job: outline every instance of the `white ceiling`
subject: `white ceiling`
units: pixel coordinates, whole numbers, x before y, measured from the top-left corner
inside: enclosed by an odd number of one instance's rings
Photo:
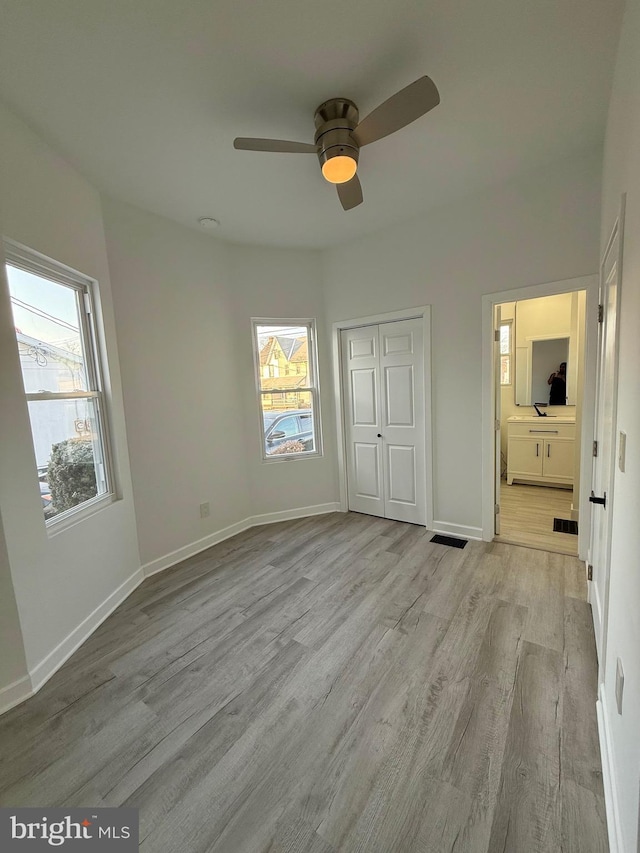
[[[0,0],[0,97],[104,192],[194,227],[199,216],[213,216],[222,222],[215,236],[234,241],[287,246],[327,246],[379,229],[577,151],[601,144],[623,0],[253,0]],[[365,203],[348,213],[341,209],[334,189],[323,180],[315,156],[239,152],[231,146],[235,136],[264,136],[313,142],[313,110],[325,99],[341,95],[355,100],[363,117],[387,97],[425,73],[438,85],[442,104],[414,124],[362,151],[359,170]]]

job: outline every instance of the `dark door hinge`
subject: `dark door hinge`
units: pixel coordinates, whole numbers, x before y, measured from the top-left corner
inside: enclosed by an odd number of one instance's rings
[[[592,452],[593,457],[597,457],[598,455],[598,441],[594,439],[593,443],[593,447]]]
[[[589,581],[593,581],[593,566],[589,564],[587,568],[587,576]]]
[[[601,305],[598,305],[598,322],[603,324],[604,308],[603,304],[599,304]]]

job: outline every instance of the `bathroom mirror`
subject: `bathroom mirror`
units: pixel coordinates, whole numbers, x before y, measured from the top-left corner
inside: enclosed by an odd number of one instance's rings
[[[525,345],[516,347],[515,394],[515,401],[518,406],[531,406],[535,403],[544,403],[554,405],[575,405],[575,390],[571,386],[572,371],[569,361],[570,337],[532,336],[526,340]],[[566,387],[562,388],[563,378],[559,367],[564,363],[565,367],[564,382]],[[549,385],[549,378],[555,373],[555,379]]]

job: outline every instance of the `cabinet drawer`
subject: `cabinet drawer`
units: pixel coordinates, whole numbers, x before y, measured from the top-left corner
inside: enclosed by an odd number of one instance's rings
[[[521,437],[538,438],[542,440],[557,438],[575,439],[575,423],[567,424],[548,424],[542,419],[543,423],[539,425],[536,423],[508,423],[508,436],[512,437],[516,436]]]

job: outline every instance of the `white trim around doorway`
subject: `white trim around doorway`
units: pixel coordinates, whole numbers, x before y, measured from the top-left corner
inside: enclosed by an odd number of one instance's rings
[[[340,511],[346,512],[348,508],[346,454],[343,418],[344,414],[343,406],[341,334],[343,330],[366,326],[411,319],[423,319],[424,343],[423,351],[424,363],[425,423],[425,482],[424,487],[426,491],[426,529],[433,530],[433,474],[431,388],[431,306],[421,306],[397,311],[337,321],[332,324],[333,387],[336,421],[337,449]]]
[[[491,542],[494,538],[494,474],[495,468],[494,451],[494,438],[495,386],[493,374],[493,308],[498,304],[585,290],[586,294],[585,365],[582,411],[579,506],[587,508],[591,485],[591,467],[595,404],[596,355],[597,351],[597,315],[599,276],[596,274],[529,286],[482,296],[482,539]],[[578,537],[578,556],[583,562],[587,560],[590,537],[590,514],[582,511]]]

